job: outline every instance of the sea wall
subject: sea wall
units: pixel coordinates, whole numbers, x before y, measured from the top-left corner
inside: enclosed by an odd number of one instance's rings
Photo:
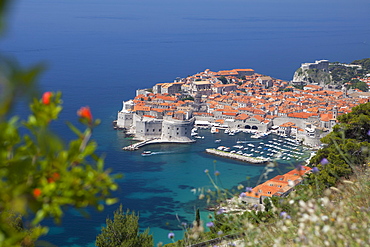
[[[250,157],[237,154],[233,153],[226,152],[215,149],[206,149],[206,152],[210,154],[216,155],[222,157],[239,160],[242,161],[255,164],[263,164],[269,161],[268,159],[262,158]]]

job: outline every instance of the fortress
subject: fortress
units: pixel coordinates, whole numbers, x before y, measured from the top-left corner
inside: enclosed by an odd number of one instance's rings
[[[325,85],[331,82],[331,77],[329,71],[329,61],[327,60],[316,60],[315,63],[302,63],[300,68],[297,69],[294,74],[292,82],[293,84],[297,85],[314,84]]]
[[[126,129],[128,134],[134,135],[135,139],[143,141],[148,140],[158,140],[165,142],[187,143],[194,142],[191,138],[191,133],[194,123],[194,118],[189,118],[189,114],[184,114],[179,112],[173,116],[163,115],[156,118],[151,115],[146,115],[138,111],[134,111],[134,104],[132,100],[123,103],[123,109],[118,114],[117,123],[117,127]]]
[[[304,70],[314,69],[321,70],[325,72],[329,72],[329,61],[327,60],[316,60],[315,63],[303,63],[301,64],[301,68]]]

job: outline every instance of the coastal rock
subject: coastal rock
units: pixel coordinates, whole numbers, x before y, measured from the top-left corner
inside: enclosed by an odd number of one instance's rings
[[[328,72],[323,71],[315,69],[312,69],[304,70],[300,68],[295,71],[293,78],[293,82],[300,82],[306,84],[316,84],[323,85],[328,84],[332,81],[331,76]]]
[[[309,84],[317,84],[322,85],[329,84],[332,80],[331,76],[329,72],[329,61],[327,60],[319,60],[314,63],[302,63],[300,68],[295,71],[292,82],[294,83]]]

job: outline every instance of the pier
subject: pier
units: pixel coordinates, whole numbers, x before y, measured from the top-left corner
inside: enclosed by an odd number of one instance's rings
[[[163,140],[159,138],[154,138],[152,139],[146,140],[127,146],[122,148],[123,150],[130,151],[138,150],[140,148],[146,145],[153,144],[173,143],[184,144],[191,143],[195,142],[195,140],[187,141],[175,141]]]
[[[215,149],[206,149],[206,152],[210,154],[216,155],[222,157],[239,160],[244,161],[249,163],[258,164],[263,164],[271,160],[266,158],[262,158],[250,157],[241,155],[233,153],[226,152]]]

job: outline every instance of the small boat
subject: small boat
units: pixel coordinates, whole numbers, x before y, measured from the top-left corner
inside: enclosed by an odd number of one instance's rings
[[[222,151],[225,147],[223,146],[219,146],[217,149]]]
[[[212,134],[219,133],[219,129],[215,127],[213,127],[212,126],[211,131]]]
[[[221,141],[221,139],[218,139],[213,142],[217,143],[220,143]]]
[[[142,151],[144,152],[140,155],[144,156],[148,156],[152,155],[152,152],[150,151]]]

